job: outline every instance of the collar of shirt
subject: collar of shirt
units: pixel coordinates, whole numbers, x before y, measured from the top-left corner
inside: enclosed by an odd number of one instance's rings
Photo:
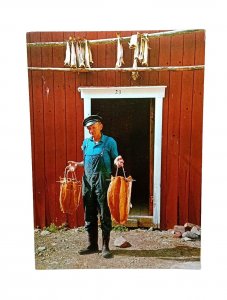
[[[90,140],[94,142],[95,144],[99,144],[97,143],[102,142],[103,144],[104,140],[104,136],[102,133],[101,138],[99,142],[95,142],[93,138],[94,137],[90,137]]]

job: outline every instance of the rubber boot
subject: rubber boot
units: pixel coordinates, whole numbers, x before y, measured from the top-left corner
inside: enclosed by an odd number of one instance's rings
[[[112,253],[111,253],[109,248],[110,234],[105,234],[103,235],[102,252],[102,256],[105,258],[110,258],[112,257]]]
[[[81,255],[85,255],[88,254],[97,253],[99,251],[98,246],[98,231],[94,231],[96,232],[88,233],[88,244],[87,248],[82,249],[77,252]]]

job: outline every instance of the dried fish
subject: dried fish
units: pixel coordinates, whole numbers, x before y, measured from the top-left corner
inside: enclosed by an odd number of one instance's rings
[[[91,50],[90,47],[90,46],[87,40],[85,40],[84,43],[84,55],[85,67],[90,68],[92,63],[93,63]]]
[[[120,35],[118,33],[117,35],[117,57],[116,68],[118,68],[122,66],[123,63],[124,65],[123,54],[123,47],[121,41]]]
[[[84,58],[84,54],[85,50],[84,52],[83,42],[79,40],[79,41],[76,42],[76,54],[78,61],[78,67],[80,68],[84,68],[85,66]]]
[[[138,34],[135,34],[131,36],[129,44],[129,48],[132,49],[136,48],[138,44]]]
[[[138,58],[139,62],[146,66],[148,65],[148,48],[149,50],[148,43],[148,39],[147,35],[149,34],[142,34],[140,39],[139,48],[139,53]]]
[[[70,66],[73,67],[77,68],[77,64],[76,55],[74,43],[72,40],[71,45],[71,55]]]
[[[107,196],[108,206],[109,206],[112,218],[119,224],[123,224],[127,221],[131,205],[131,198],[132,182],[133,180],[131,176],[127,177],[127,178],[120,176],[114,176],[116,177],[111,176],[111,181],[107,192]]]
[[[134,51],[133,67],[133,68],[137,68],[138,61],[139,57],[139,46],[138,39],[137,39],[135,44]],[[133,71],[132,74],[132,78],[133,80],[137,80],[139,76],[139,72],[137,71]]]
[[[148,48],[149,50],[148,41],[148,34],[143,34],[144,47],[143,54],[143,58],[142,65],[148,66]]]
[[[67,41],[66,46],[66,51],[64,63],[65,66],[69,66],[70,64],[70,46],[69,41]]]
[[[76,173],[74,172],[67,171],[67,166],[65,169],[64,176],[62,179],[60,176],[60,197],[59,195],[60,208],[63,213],[71,214],[75,214],[76,211],[80,203],[81,197],[81,182],[77,180],[76,175]],[[71,175],[69,178],[69,173],[71,173]]]
[[[143,36],[141,34],[140,39],[139,45],[138,48],[139,46],[139,50],[138,59],[140,63],[141,63],[144,57],[144,53],[145,43]]]
[[[89,49],[88,47],[89,51],[89,58],[90,64],[93,64],[94,63],[93,60],[91,49],[90,44],[89,46],[89,42],[88,45]]]

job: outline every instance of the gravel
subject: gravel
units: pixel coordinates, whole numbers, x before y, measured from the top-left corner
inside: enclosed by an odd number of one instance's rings
[[[180,238],[174,238],[171,231],[163,231],[144,229],[136,229],[125,231],[111,231],[110,248],[113,254],[113,258],[109,259],[102,258],[101,253],[96,253],[88,255],[82,256],[78,254],[78,250],[85,247],[87,243],[87,234],[83,227],[74,229],[60,230],[47,234],[40,230],[35,230],[34,234],[35,236],[35,263],[36,269],[139,269],[200,269],[200,240],[187,240]],[[132,246],[128,248],[121,248],[114,246],[114,241],[120,238],[124,238]],[[101,231],[99,228],[99,247],[101,251]]]

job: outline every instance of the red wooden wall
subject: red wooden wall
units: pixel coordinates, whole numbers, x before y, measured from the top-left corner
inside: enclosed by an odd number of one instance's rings
[[[59,183],[56,182],[63,173],[67,160],[82,160],[82,155],[80,147],[83,139],[82,121],[83,117],[83,102],[78,91],[78,86],[117,86],[162,85],[167,86],[163,109],[163,134],[162,151],[161,226],[164,229],[172,228],[174,224],[182,224],[189,222],[200,224],[201,220],[202,134],[203,110],[203,92],[204,70],[182,71],[142,72],[139,80],[133,81],[129,72],[98,72],[82,73],[51,71],[28,71],[31,125],[32,160],[33,174],[34,208],[34,226],[44,227],[54,223],[58,226],[66,222],[71,228],[83,225],[83,211],[82,202],[75,216],[64,215],[60,210],[59,203]],[[168,37],[163,37],[150,40],[149,66],[163,66],[194,65],[204,64],[205,42],[204,32],[200,32]],[[28,51],[28,66],[41,67],[63,67],[65,52],[65,47],[30,47]],[[63,41],[73,36],[91,39],[107,38],[116,36],[116,32],[33,32],[27,34],[27,42],[52,41]],[[116,62],[116,47],[112,44],[92,46],[94,67],[114,67]],[[132,66],[132,51],[123,43],[125,67]],[[130,36],[133,32],[120,32],[121,36]]]

